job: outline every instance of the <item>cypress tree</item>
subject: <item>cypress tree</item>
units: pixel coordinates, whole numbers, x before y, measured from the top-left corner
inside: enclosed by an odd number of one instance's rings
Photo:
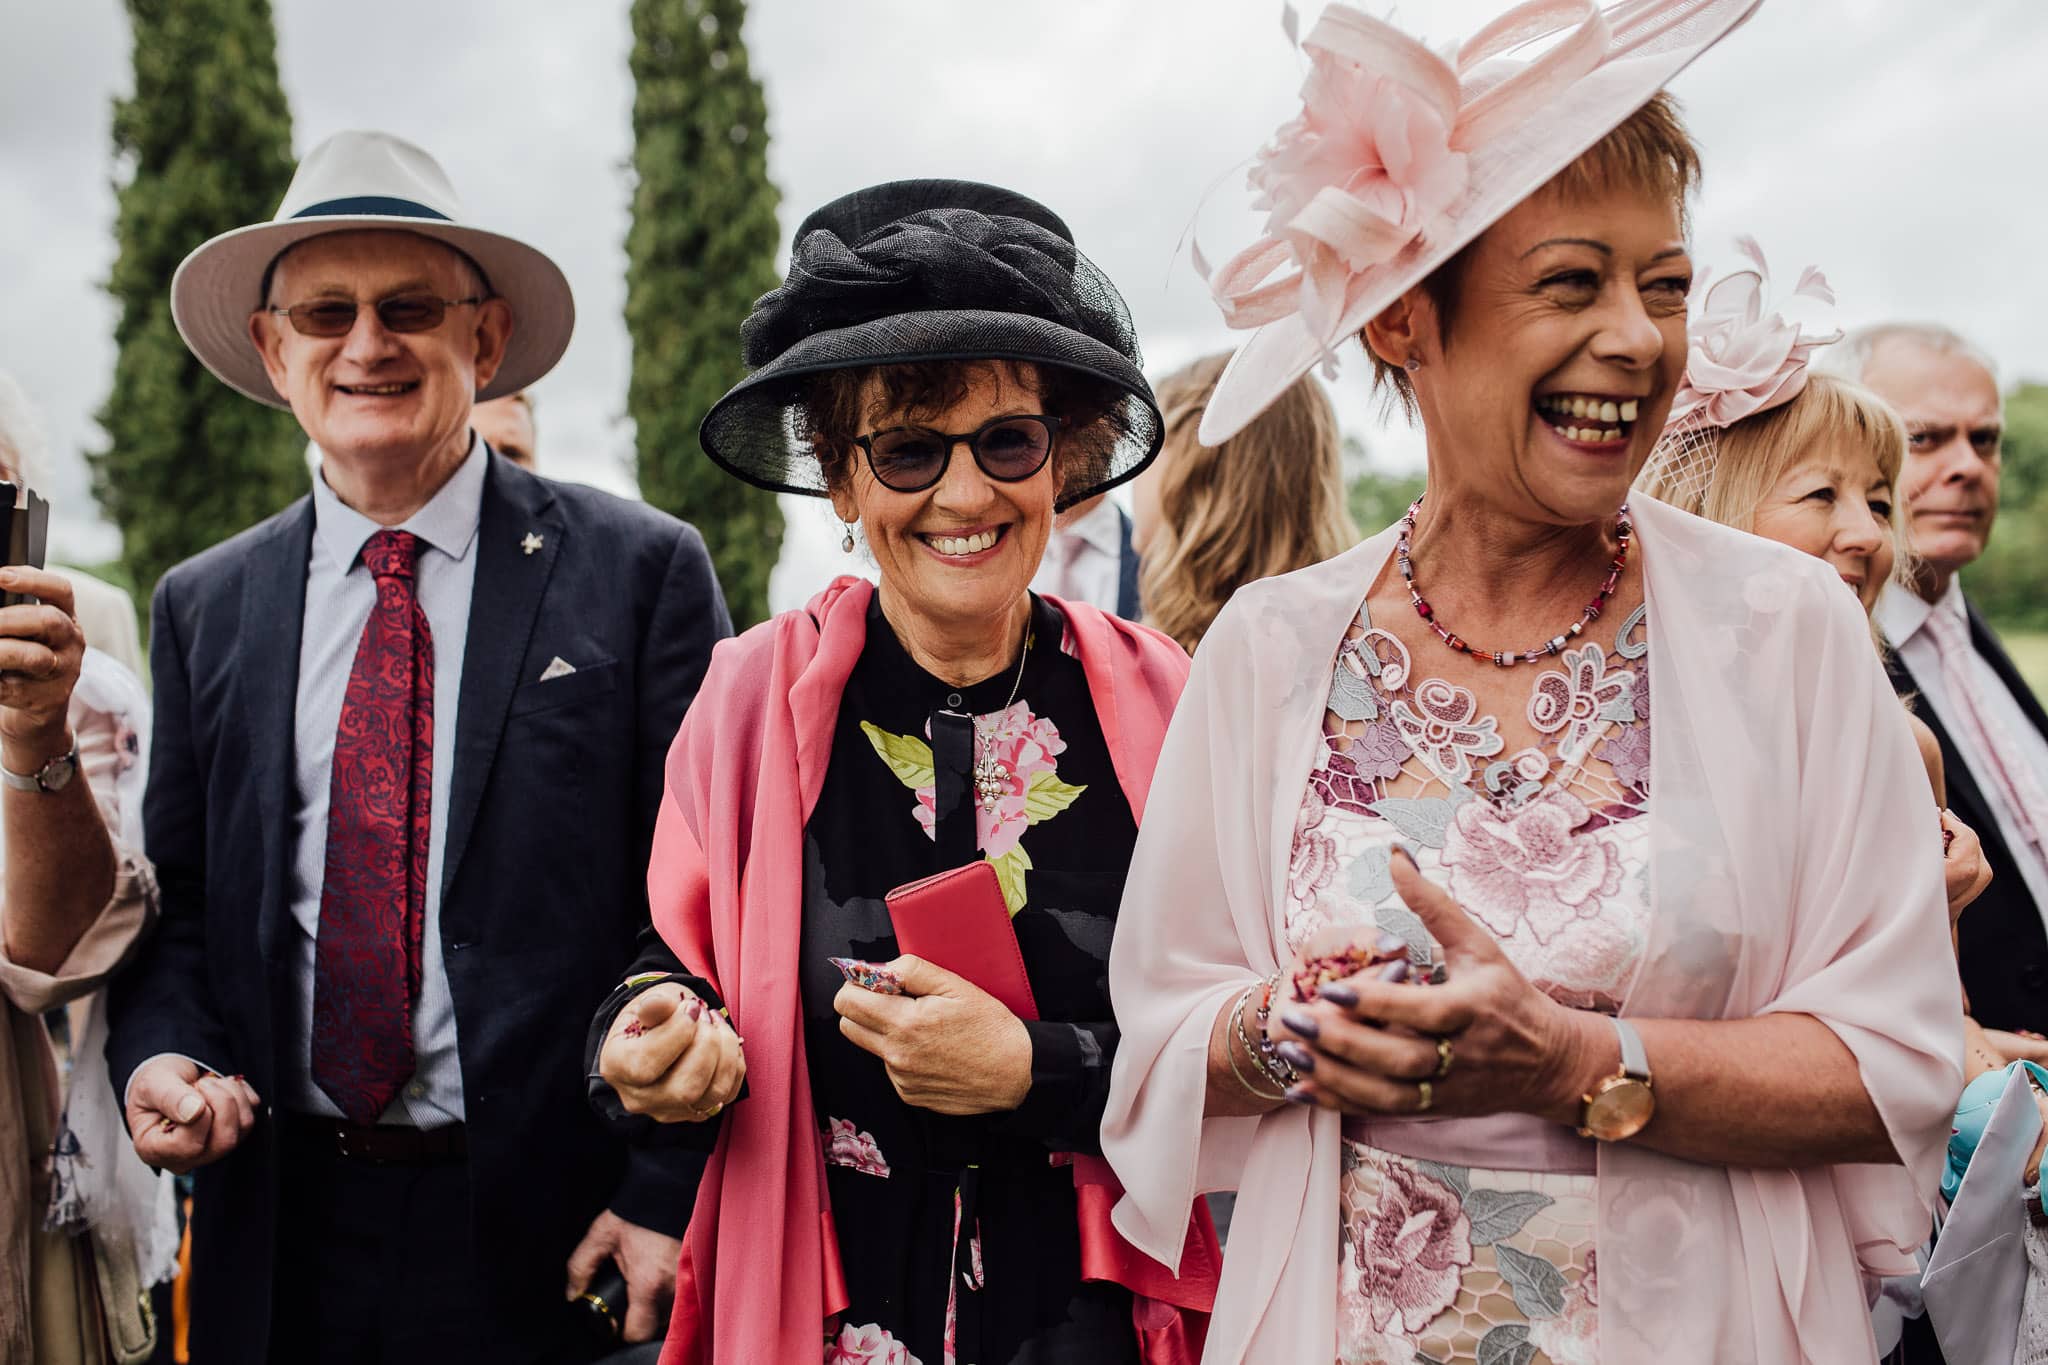
[[[133,95],[115,102],[112,138],[118,174],[117,259],[106,287],[120,305],[113,387],[97,418],[108,440],[104,449],[88,454],[95,498],[123,534],[123,564],[146,595],[167,568],[273,512],[305,490],[304,437],[291,416],[254,403],[215,380],[182,344],[171,319],[169,289],[177,265],[190,250],[219,232],[269,217],[292,174],[289,109],[277,73],[274,30],[268,0],[125,0],[133,38]]]
[[[635,189],[629,234],[626,319],[634,348],[627,406],[636,426],[637,467],[642,494],[650,503],[696,524],[707,541],[733,616],[743,626],[765,618],[767,581],[781,543],[782,519],[773,495],[740,483],[701,452],[697,429],[710,405],[744,374],[738,331],[755,298],[776,285],[777,195],[767,175],[766,105],[760,84],[750,73],[742,36],[746,0],[633,0],[631,71],[637,85],[633,112]]]

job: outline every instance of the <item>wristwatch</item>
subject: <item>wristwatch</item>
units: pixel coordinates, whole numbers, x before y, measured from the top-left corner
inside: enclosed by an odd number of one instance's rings
[[[75,741],[67,753],[44,764],[32,774],[16,773],[0,765],[0,780],[6,787],[29,792],[54,793],[65,787],[76,774],[80,760]]]
[[[1655,1110],[1651,1073],[1642,1040],[1633,1026],[1619,1018],[1610,1018],[1620,1041],[1621,1071],[1600,1081],[1584,1098],[1579,1135],[1613,1143],[1635,1136],[1650,1122]]]

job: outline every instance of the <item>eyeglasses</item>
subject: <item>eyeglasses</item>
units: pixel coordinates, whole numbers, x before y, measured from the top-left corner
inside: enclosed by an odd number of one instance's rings
[[[443,299],[424,293],[404,293],[378,300],[373,306],[382,326],[393,333],[418,333],[432,330],[441,324],[448,308],[479,304],[487,300],[481,296],[458,299]],[[322,299],[287,308],[269,307],[265,311],[288,318],[294,329],[302,335],[327,338],[345,336],[353,329],[361,305],[350,299]]]
[[[950,434],[919,427],[900,427],[856,437],[877,480],[894,492],[920,492],[935,485],[944,477],[955,445],[967,443],[977,466],[990,478],[1000,482],[1018,482],[1034,475],[1047,463],[1061,419],[1047,414],[998,417],[970,433]]]

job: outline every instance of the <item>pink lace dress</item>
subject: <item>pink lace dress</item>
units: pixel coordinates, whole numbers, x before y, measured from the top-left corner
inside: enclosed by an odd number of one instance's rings
[[[1590,630],[1581,645],[1541,664],[1517,666],[1531,681],[1527,719],[1542,743],[1507,754],[1496,716],[1480,715],[1471,691],[1420,675],[1404,644],[1360,611],[1335,659],[1325,717],[1326,744],[1306,786],[1293,837],[1287,915],[1290,947],[1329,926],[1368,926],[1403,936],[1417,962],[1431,961],[1436,945],[1393,890],[1388,859],[1396,840],[1489,931],[1529,979],[1564,1004],[1607,1012],[1617,1010],[1643,948],[1647,910],[1649,707],[1645,613],[1639,607],[1604,646]],[[1482,1120],[1353,1120],[1346,1123],[1341,1183],[1338,1338],[1341,1365],[1594,1365],[1597,1359],[1596,1209],[1591,1141],[1533,1119],[1504,1116]]]

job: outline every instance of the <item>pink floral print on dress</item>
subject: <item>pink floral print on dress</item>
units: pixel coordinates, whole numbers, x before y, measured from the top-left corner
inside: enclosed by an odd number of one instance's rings
[[[1548,944],[1570,921],[1598,917],[1605,900],[1620,891],[1622,863],[1611,843],[1595,837],[1574,838],[1574,832],[1591,818],[1591,810],[1566,788],[1553,786],[1515,812],[1503,812],[1483,800],[1461,803],[1448,829],[1441,860],[1451,872],[1451,893],[1465,909],[1503,939],[1525,931],[1540,944]]]
[[[1057,757],[1067,749],[1054,721],[1034,715],[1027,702],[1020,701],[1000,712],[975,718],[977,761],[992,761],[1001,768],[1001,789],[992,801],[976,800],[975,812],[978,847],[995,868],[1009,912],[1014,914],[1025,905],[1026,875],[1033,864],[1020,843],[1025,830],[1066,810],[1087,788],[1062,782],[1057,776]],[[934,836],[935,779],[929,738],[892,734],[864,721],[860,726],[876,753],[914,796],[913,816],[929,838]]]
[[[1376,1207],[1369,1210],[1349,1209],[1342,1235],[1358,1279],[1358,1297],[1367,1305],[1372,1331],[1418,1333],[1456,1300],[1463,1269],[1473,1263],[1471,1225],[1456,1189],[1401,1162],[1386,1165]]]
[[[837,1337],[827,1342],[822,1365],[922,1365],[921,1361],[889,1332],[877,1324],[859,1326],[843,1325]]]
[[[849,1120],[828,1117],[827,1146],[824,1160],[829,1164],[849,1168],[865,1174],[886,1179],[892,1171],[872,1135],[859,1129]]]
[[[1528,1340],[1555,1365],[1599,1365],[1598,1344],[1598,1317],[1597,1250],[1589,1249],[1585,1254],[1585,1263],[1578,1279],[1566,1292],[1564,1311],[1555,1318],[1534,1318],[1529,1325]]]

